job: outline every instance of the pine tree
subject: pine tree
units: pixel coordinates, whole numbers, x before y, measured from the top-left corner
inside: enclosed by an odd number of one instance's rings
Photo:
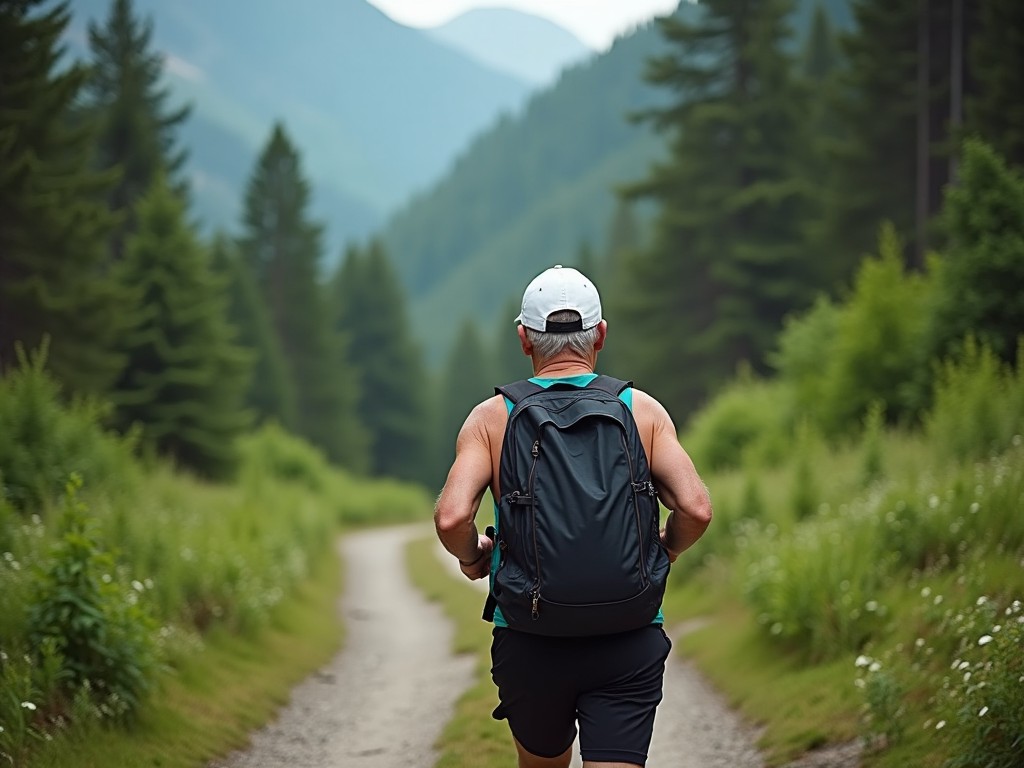
[[[968,128],[987,142],[1013,166],[1024,166],[1024,48],[1024,4],[1016,0],[987,0],[980,4],[977,33],[971,37],[968,54],[970,59],[972,72],[978,83],[976,95],[967,100]]]
[[[70,391],[104,393],[119,373],[125,359],[113,350],[128,298],[113,279],[102,271],[105,241],[114,222],[99,201],[113,179],[92,169],[89,125],[73,124],[71,113],[86,75],[82,68],[61,63],[61,40],[69,19],[64,5],[40,11],[41,0],[0,3],[0,368],[16,365],[15,344],[35,348],[49,335],[49,366]]]
[[[235,332],[228,322],[224,284],[211,268],[208,257],[187,222],[183,203],[159,176],[153,189],[138,202],[138,231],[127,240],[125,259],[119,267],[126,282],[140,289],[141,307],[124,342],[128,363],[113,394],[117,420],[123,429],[140,424],[145,445],[208,477],[229,477],[237,461],[236,437],[249,425],[249,415],[242,405],[250,371],[250,358],[235,340]]]
[[[406,309],[407,299],[383,246],[373,241],[363,255],[356,247],[349,249],[333,280],[331,294],[336,307],[335,330],[349,338],[349,357],[358,364],[360,379],[359,413],[370,435],[371,470],[376,474],[409,480],[428,481],[428,455],[427,386],[421,352],[414,342]]]
[[[939,300],[935,317],[934,346],[937,354],[945,354],[956,348],[969,333],[1006,360],[1012,362],[1018,350],[1018,341],[1024,331],[1024,174],[1008,168],[1003,160],[987,145],[975,139],[966,143],[960,184],[948,191],[945,213],[945,222],[950,240],[947,256],[940,270]]]
[[[835,115],[843,134],[828,159],[830,184],[825,191],[826,209],[825,233],[820,246],[833,252],[839,278],[850,274],[862,255],[871,251],[883,221],[891,222],[902,240],[908,243],[908,263],[923,268],[924,254],[933,243],[932,219],[941,211],[943,190],[953,175],[950,155],[957,139],[958,104],[962,98],[972,98],[976,85],[967,65],[954,56],[956,36],[969,39],[977,22],[974,4],[960,0],[934,0],[894,3],[887,0],[857,0],[853,7],[857,28],[839,40],[846,58]],[[961,20],[956,24],[956,4],[961,4]]]
[[[131,0],[113,0],[105,26],[89,23],[89,40],[92,58],[87,90],[87,109],[97,120],[99,129],[96,139],[97,160],[102,169],[117,168],[121,172],[108,197],[110,208],[121,216],[121,223],[111,238],[111,251],[115,259],[122,258],[125,238],[135,229],[134,205],[152,185],[158,173],[163,173],[182,194],[187,187],[179,175],[187,156],[185,150],[175,148],[175,131],[188,116],[191,107],[186,106],[168,111],[169,90],[160,84],[163,73],[163,55],[151,49],[153,26],[151,20],[142,21],[134,13]]]
[[[484,349],[478,328],[472,319],[465,319],[461,325],[443,368],[437,393],[439,421],[434,450],[437,472],[442,477],[454,458],[456,439],[462,425],[474,406],[493,394],[495,381],[490,369],[489,357]]]
[[[691,25],[674,16],[661,21],[663,34],[674,51],[652,60],[646,75],[651,82],[679,95],[676,103],[647,115],[656,128],[673,132],[670,159],[654,168],[649,178],[632,189],[633,195],[653,197],[661,206],[653,245],[639,253],[629,266],[631,289],[622,304],[623,320],[635,342],[627,352],[631,373],[681,416],[697,406],[711,387],[733,374],[741,360],[760,367],[785,314],[808,303],[814,288],[813,268],[801,242],[813,192],[799,174],[805,166],[804,98],[793,78],[794,63],[785,50],[790,3],[779,0],[709,0],[699,21]]]
[[[833,170],[829,177],[824,243],[833,248],[836,280],[849,277],[862,257],[873,250],[882,221],[890,221],[903,241],[913,240],[916,167],[917,59],[917,2],[892,3],[887,0],[859,0],[854,6],[857,30],[841,37],[841,45],[848,63],[840,82],[841,93],[836,112],[838,121],[845,129],[842,143],[836,145],[827,165]]]
[[[839,55],[828,14],[823,5],[819,2],[815,7],[810,30],[804,47],[802,67],[804,77],[813,82],[820,83],[828,79],[836,69],[839,63]]]
[[[260,157],[247,187],[240,252],[258,287],[286,359],[296,395],[296,428],[298,433],[322,449],[330,459],[358,472],[369,467],[367,435],[357,415],[358,385],[357,372],[347,359],[346,339],[338,336],[331,326],[326,301],[326,291],[320,280],[321,227],[308,219],[310,188],[302,173],[299,155],[281,125],[277,125]]]
[[[492,385],[501,385],[532,376],[531,360],[523,354],[514,319],[519,314],[520,306],[518,299],[510,298],[501,310],[494,328],[492,346],[495,376]]]
[[[284,356],[261,296],[247,266],[240,257],[234,244],[219,234],[212,244],[212,259],[214,267],[226,282],[228,295],[228,318],[237,331],[239,345],[248,350],[253,358],[253,370],[245,400],[246,405],[258,421],[273,421],[288,429],[294,429],[296,414],[295,393]]]
[[[605,318],[609,324],[609,332],[605,346],[600,355],[598,365],[601,372],[627,379],[634,374],[628,368],[629,353],[624,351],[632,342],[629,322],[619,323],[619,319],[629,312],[620,311],[624,303],[628,304],[628,297],[623,297],[623,292],[628,291],[631,284],[629,277],[630,265],[642,243],[640,228],[631,204],[627,199],[619,198],[607,235],[602,274],[595,281],[600,291]]]

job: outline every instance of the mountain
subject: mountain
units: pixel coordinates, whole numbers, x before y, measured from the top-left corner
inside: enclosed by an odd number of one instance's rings
[[[431,37],[458,50],[490,67],[536,85],[548,85],[555,81],[565,67],[589,57],[594,53],[573,34],[555,23],[537,16],[506,8],[486,8],[472,10],[462,14],[445,24],[427,31]]]
[[[499,116],[519,110],[532,87],[526,82],[486,66],[419,31],[397,24],[364,0],[305,0],[301,4],[272,0],[253,3],[240,0],[134,0],[135,12],[154,21],[153,46],[165,54],[171,105],[191,101],[194,110],[181,138],[192,154],[189,169],[194,184],[197,216],[209,226],[236,226],[245,180],[274,120],[280,118],[302,152],[306,173],[316,189],[315,213],[326,222],[332,241],[364,236],[415,191],[425,188],[449,168],[455,154]],[[87,55],[87,20],[105,21],[109,0],[71,0],[72,23],[68,34],[69,50],[78,57]]]
[[[428,192],[419,194],[389,220],[381,235],[413,299],[411,308],[416,327],[432,329],[422,341],[432,360],[442,356],[463,316],[477,317],[486,329],[494,327],[497,312],[538,272],[554,263],[574,263],[581,242],[602,248],[616,202],[615,187],[643,177],[650,164],[664,153],[662,139],[627,118],[632,113],[665,103],[665,95],[648,86],[641,77],[649,58],[665,51],[665,44],[653,22],[617,39],[607,52],[566,69],[556,85],[534,95],[519,116],[505,118],[473,142],[447,175]],[[687,3],[678,13],[697,13]]]
[[[667,50],[658,26],[653,21],[616,40],[607,52],[568,68],[554,85],[535,94],[519,115],[504,118],[473,142],[458,159],[449,174],[390,217],[380,233],[411,296],[415,327],[430,330],[420,339],[433,362],[444,356],[463,317],[473,317],[487,333],[499,320],[497,315],[534,275],[555,263],[574,264],[582,244],[601,252],[605,246],[617,198],[616,189],[646,177],[651,165],[665,154],[664,140],[645,125],[630,121],[629,115],[666,103],[669,95],[648,85],[642,77],[649,59]],[[793,14],[793,47],[800,46],[818,0],[799,0]],[[838,28],[850,28],[849,0],[824,0],[823,5]],[[674,13],[692,20],[702,12],[699,5],[684,0]]]

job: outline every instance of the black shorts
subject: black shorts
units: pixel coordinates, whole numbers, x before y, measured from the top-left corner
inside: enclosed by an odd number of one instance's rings
[[[533,755],[550,758],[563,754],[573,744],[578,719],[582,758],[588,761],[645,764],[652,735],[656,707],[661,702],[665,662],[672,644],[660,625],[651,625],[628,633],[584,638],[550,638],[503,628],[494,628],[492,647],[492,678],[497,686],[500,703],[492,715],[496,719],[507,719],[513,736]]]

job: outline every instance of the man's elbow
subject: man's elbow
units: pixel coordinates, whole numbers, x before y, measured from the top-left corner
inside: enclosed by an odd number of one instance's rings
[[[691,517],[695,523],[705,529],[710,525],[713,515],[713,509],[709,495],[705,494],[694,503],[689,511]]]
[[[466,517],[449,501],[442,495],[435,504],[434,517],[435,528],[439,534],[449,533],[465,525],[466,521]]]

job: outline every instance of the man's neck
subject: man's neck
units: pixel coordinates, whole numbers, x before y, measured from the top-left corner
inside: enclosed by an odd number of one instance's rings
[[[585,375],[594,373],[594,365],[578,358],[560,359],[556,358],[534,366],[534,376],[538,378],[563,378],[572,376]]]

